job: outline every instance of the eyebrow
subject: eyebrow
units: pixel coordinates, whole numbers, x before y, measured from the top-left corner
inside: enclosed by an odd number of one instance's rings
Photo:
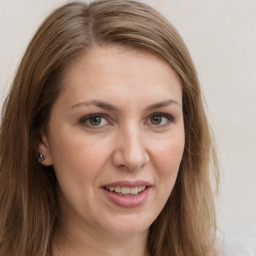
[[[74,108],[82,106],[86,106],[93,105],[103,109],[115,112],[118,112],[118,108],[108,103],[100,101],[95,100],[91,100],[93,101],[81,102],[76,104],[71,107],[72,108]]]
[[[150,105],[151,106],[146,107],[146,111],[149,111],[154,109],[168,106],[174,104],[180,107],[182,107],[180,103],[177,101],[173,99],[171,99],[166,101],[165,101]]]
[[[93,105],[103,109],[108,110],[114,112],[118,112],[119,110],[117,107],[111,104],[101,101],[95,100],[91,100],[93,101],[87,101],[78,103],[70,107],[73,108],[84,106],[88,106]],[[177,101],[173,99],[170,99],[168,100],[150,105],[145,108],[146,111],[148,111],[159,108],[168,106],[174,104],[180,107],[181,107],[181,104]]]

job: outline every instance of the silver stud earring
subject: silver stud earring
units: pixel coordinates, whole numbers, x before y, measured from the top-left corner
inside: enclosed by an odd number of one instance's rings
[[[38,157],[38,161],[41,162],[43,162],[45,160],[45,156],[41,153],[39,153]]]

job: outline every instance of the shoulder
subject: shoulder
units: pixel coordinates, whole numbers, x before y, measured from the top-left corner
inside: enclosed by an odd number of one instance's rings
[[[238,235],[236,236],[223,236],[220,240],[220,256],[256,256],[256,236],[250,236]]]

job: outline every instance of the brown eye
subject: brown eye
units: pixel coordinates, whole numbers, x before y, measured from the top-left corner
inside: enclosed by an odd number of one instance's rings
[[[99,126],[101,124],[102,120],[101,116],[94,116],[90,118],[89,117],[88,121],[90,125],[95,126]]]
[[[105,115],[101,114],[92,114],[87,116],[86,116],[80,119],[80,122],[84,125],[91,128],[100,128],[109,124],[109,123]]]
[[[154,125],[153,126],[158,128],[163,127],[166,125],[167,125],[172,122],[173,122],[173,119],[171,115],[164,113],[155,113],[150,116],[149,117],[146,123],[150,125]]]
[[[155,115],[151,117],[151,122],[153,125],[157,125],[161,124],[162,120],[162,116],[158,115]]]

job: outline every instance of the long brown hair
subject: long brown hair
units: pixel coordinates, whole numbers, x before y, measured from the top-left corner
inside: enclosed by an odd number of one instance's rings
[[[183,110],[185,130],[185,149],[175,186],[163,210],[151,226],[148,241],[148,248],[152,256],[211,256],[216,255],[215,244],[216,222],[212,188],[210,182],[210,160],[213,159],[215,176],[218,177],[218,171],[213,144],[204,109],[198,78],[189,53],[182,39],[172,25],[156,11],[147,5],[132,0],[104,0],[87,4],[79,2],[69,3],[55,10],[43,23],[37,31],[30,43],[22,59],[8,96],[3,107],[0,135],[0,256],[45,256],[50,254],[52,238],[59,222],[58,218],[59,212],[56,190],[57,183],[53,168],[41,166],[37,158],[37,146],[40,135],[46,131],[51,109],[61,90],[65,67],[80,54],[87,51],[92,46],[110,44],[136,48],[156,54],[169,64],[176,72],[182,81],[183,101]]]

